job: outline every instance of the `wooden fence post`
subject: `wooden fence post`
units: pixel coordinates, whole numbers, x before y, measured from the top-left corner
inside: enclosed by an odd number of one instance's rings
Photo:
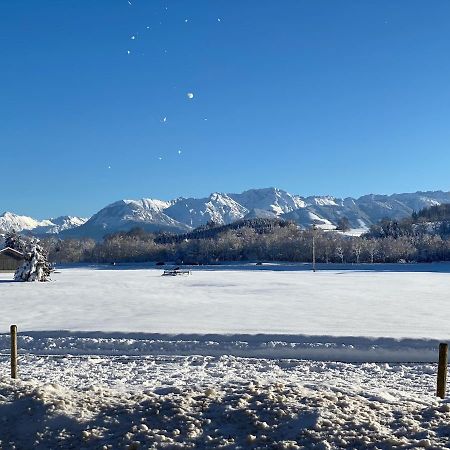
[[[440,343],[439,348],[439,361],[438,365],[437,386],[437,396],[444,399],[446,392],[447,367],[448,363],[448,344],[444,343]]]
[[[16,379],[17,377],[18,356],[17,337],[17,326],[15,325],[11,325],[10,329],[11,341],[11,378]]]

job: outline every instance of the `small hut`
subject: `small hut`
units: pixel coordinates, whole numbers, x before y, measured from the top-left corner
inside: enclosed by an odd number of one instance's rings
[[[15,272],[18,267],[23,263],[24,259],[24,255],[20,252],[8,247],[0,250],[0,272],[4,271],[9,272]]]

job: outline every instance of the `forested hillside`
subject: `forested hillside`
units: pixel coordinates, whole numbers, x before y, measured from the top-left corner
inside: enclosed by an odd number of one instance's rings
[[[397,238],[404,236],[409,237],[422,237],[425,235],[439,236],[444,239],[450,237],[450,204],[443,204],[429,207],[413,213],[411,217],[401,220],[394,220],[384,219],[377,224],[370,227],[370,231],[367,233],[367,237],[380,238],[390,237]]]

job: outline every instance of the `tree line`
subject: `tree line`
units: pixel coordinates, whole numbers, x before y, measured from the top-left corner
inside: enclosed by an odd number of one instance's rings
[[[72,239],[62,240],[50,237],[43,241],[51,261],[57,263],[71,263],[84,262],[95,263],[160,261],[190,264],[211,264],[229,261],[271,261],[310,262],[312,258],[312,244],[314,236],[317,263],[380,263],[450,261],[450,235],[447,231],[450,220],[450,207],[448,207],[448,221],[440,210],[431,213],[424,210],[403,221],[384,220],[374,226],[363,236],[348,236],[343,233],[309,229],[303,231],[296,224],[275,219],[255,219],[245,222],[219,226],[212,223],[184,235],[155,234],[139,229],[111,234],[99,242],[89,239]],[[436,216],[440,220],[433,221]]]
[[[418,239],[422,239],[426,236],[430,235],[435,236],[439,236],[446,241],[450,236],[450,205],[444,204],[442,205],[437,205],[425,208],[418,212],[414,212],[411,217],[400,220],[388,219],[384,219],[372,226],[367,234],[367,237],[378,238],[384,238],[391,237],[396,239],[402,237],[408,237]]]

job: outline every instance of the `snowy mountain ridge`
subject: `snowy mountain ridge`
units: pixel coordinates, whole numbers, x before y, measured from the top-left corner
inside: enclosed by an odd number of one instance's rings
[[[7,212],[0,216],[0,232],[5,232],[13,229],[39,235],[56,234],[63,238],[68,237],[87,237],[100,239],[107,234],[139,227],[148,231],[185,232],[212,221],[218,224],[227,224],[241,219],[259,217],[263,218],[276,217],[294,221],[303,229],[314,225],[327,230],[334,229],[342,218],[347,218],[352,229],[363,231],[383,218],[398,219],[408,217],[414,212],[429,206],[450,203],[450,192],[437,191],[381,195],[371,194],[356,198],[341,198],[330,196],[312,196],[302,197],[277,188],[252,189],[239,193],[228,193],[215,192],[204,198],[188,198],[180,197],[169,201],[147,198],[136,200],[119,200],[104,207],[89,219],[66,216],[41,221]]]
[[[301,197],[276,188],[266,188],[262,189],[256,189],[248,190],[240,194],[230,194],[231,198],[243,205],[249,210],[263,210],[271,212],[276,215],[280,215],[294,210],[300,208],[307,206],[306,201]]]
[[[192,229],[211,221],[222,224],[229,223],[241,219],[249,212],[247,208],[234,200],[229,195],[221,193],[213,193],[207,198],[200,199],[188,198],[179,198],[173,202],[171,206],[165,210],[166,214],[176,220],[187,225]]]
[[[35,234],[57,234],[65,230],[78,227],[84,224],[89,219],[69,216],[62,216],[55,218],[48,219],[40,221],[27,216],[23,216],[8,212],[4,212],[0,217],[0,231],[5,232],[17,231],[18,232],[29,232]]]

